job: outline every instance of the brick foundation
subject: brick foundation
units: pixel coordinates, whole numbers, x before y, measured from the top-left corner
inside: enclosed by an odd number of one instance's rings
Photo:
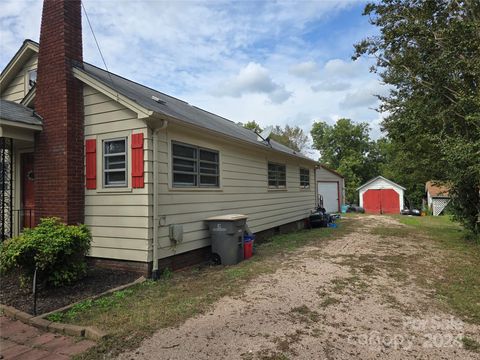
[[[161,259],[158,260],[160,273],[167,268],[174,270],[178,270],[205,262],[210,260],[211,248],[210,246],[198,249]]]
[[[134,272],[147,277],[151,274],[152,263],[140,262],[124,260],[111,259],[101,258],[96,258],[90,257],[86,259],[90,266],[94,266],[99,268],[119,270]]]
[[[271,237],[280,234],[285,234],[300,230],[306,228],[306,219],[302,220],[296,221],[290,223],[284,224],[280,226],[269,229],[256,233],[255,234],[255,240],[257,244],[260,244],[269,241]]]
[[[197,249],[158,260],[159,270],[161,274],[167,268],[174,271],[200,264],[205,263],[210,260],[211,248],[209,245],[208,247]],[[152,262],[147,263],[121,260],[98,258],[88,258],[89,264],[97,267],[104,268],[122,270],[135,272],[150,278],[152,271]],[[272,236],[279,234],[285,234],[304,229],[306,224],[305,220],[300,220],[256,233],[256,243],[259,244],[269,241]]]

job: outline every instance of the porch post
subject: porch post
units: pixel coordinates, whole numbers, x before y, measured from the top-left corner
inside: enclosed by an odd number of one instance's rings
[[[0,214],[1,217],[0,222],[0,240],[2,241],[13,236],[13,231],[13,141],[11,138],[1,137],[0,140],[0,195],[2,202],[2,206]]]

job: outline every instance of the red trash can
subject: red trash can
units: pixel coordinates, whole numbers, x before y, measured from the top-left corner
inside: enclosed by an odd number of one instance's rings
[[[253,254],[253,248],[254,236],[251,236],[248,235],[244,236],[244,259],[249,259]]]

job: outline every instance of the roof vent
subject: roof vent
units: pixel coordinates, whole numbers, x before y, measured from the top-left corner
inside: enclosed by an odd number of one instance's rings
[[[153,100],[158,103],[163,105],[167,103],[166,102],[158,97],[154,95],[151,96],[152,100]]]

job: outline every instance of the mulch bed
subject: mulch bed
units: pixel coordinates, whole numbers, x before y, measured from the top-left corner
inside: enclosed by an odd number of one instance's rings
[[[137,273],[108,269],[92,268],[88,269],[88,275],[73,285],[57,288],[41,288],[37,290],[37,315],[49,312],[108,290],[134,281],[141,276]],[[17,309],[28,313],[33,314],[33,305],[32,284],[28,283],[26,288],[20,286],[19,277],[17,273],[11,273],[6,275],[2,275],[0,281],[0,303],[11,306]]]

